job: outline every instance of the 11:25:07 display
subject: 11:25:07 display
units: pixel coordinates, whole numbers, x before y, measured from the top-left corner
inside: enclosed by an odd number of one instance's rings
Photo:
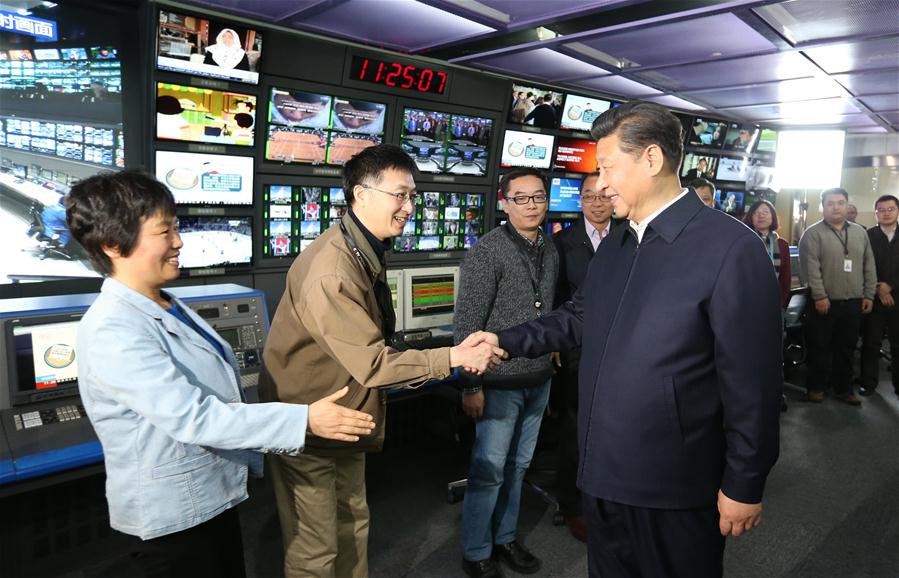
[[[373,83],[404,90],[436,94],[443,94],[445,89],[448,77],[446,72],[399,63],[353,55],[350,74],[353,80]]]

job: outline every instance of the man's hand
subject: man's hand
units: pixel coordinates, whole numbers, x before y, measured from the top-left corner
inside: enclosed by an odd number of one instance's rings
[[[829,311],[830,307],[830,303],[829,299],[825,297],[824,299],[815,300],[815,308],[818,314],[822,315],[826,315]]]
[[[375,426],[373,417],[369,414],[349,409],[336,404],[335,402],[346,395],[350,388],[346,387],[309,405],[308,414],[308,430],[315,435],[322,438],[350,442],[358,441],[360,435],[370,435]]]
[[[492,369],[506,357],[506,353],[500,348],[485,341],[472,345],[471,344],[477,341],[470,336],[460,344],[450,349],[450,367],[462,367],[469,372],[480,375]]]
[[[561,368],[562,364],[561,357],[559,352],[552,352],[551,355],[551,359],[552,365],[556,368]]]
[[[735,501],[726,496],[723,491],[719,490],[717,506],[720,514],[719,527],[722,536],[732,535],[736,537],[758,526],[761,521],[762,503],[748,504]]]
[[[873,300],[869,299],[863,299],[862,302],[862,313],[864,314],[870,314],[873,308]]]
[[[479,331],[469,335],[466,339],[461,342],[460,345],[473,346],[486,342],[495,347],[499,347],[499,343],[498,336],[493,333],[483,331]]]
[[[895,302],[891,294],[892,288],[888,283],[882,282],[877,285],[878,298],[885,307],[891,307],[895,306]]]
[[[467,415],[475,419],[482,418],[485,400],[483,389],[477,392],[463,393],[462,405],[463,410]]]

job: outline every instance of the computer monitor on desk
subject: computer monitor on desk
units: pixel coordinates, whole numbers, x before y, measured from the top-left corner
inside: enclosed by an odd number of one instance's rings
[[[386,276],[388,286],[391,292],[391,296],[396,320],[395,331],[400,332],[404,330],[404,323],[405,307],[403,282],[404,282],[404,269],[387,270]]]
[[[403,283],[404,319],[403,327],[407,331],[418,329],[428,329],[452,324],[454,311],[456,288],[458,282],[459,268],[455,266],[445,267],[413,268],[405,269]]]

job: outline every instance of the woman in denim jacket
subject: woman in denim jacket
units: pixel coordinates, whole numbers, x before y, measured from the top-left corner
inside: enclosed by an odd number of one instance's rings
[[[151,176],[134,170],[95,176],[77,183],[65,200],[68,227],[105,279],[100,294],[81,321],[78,329],[79,387],[83,403],[104,450],[111,527],[135,537],[132,558],[150,576],[244,576],[244,564],[239,522],[235,506],[247,498],[247,476],[262,474],[262,452],[300,453],[307,429],[318,436],[351,442],[372,431],[372,416],[336,405],[347,389],[307,406],[279,403],[245,405],[239,382],[239,373],[232,350],[203,319],[160,287],[179,276],[179,254],[181,246],[172,194]]]

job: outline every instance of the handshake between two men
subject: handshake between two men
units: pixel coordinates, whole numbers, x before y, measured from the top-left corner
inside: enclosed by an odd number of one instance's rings
[[[479,331],[469,335],[461,343],[450,350],[450,367],[462,367],[465,371],[478,375],[482,375],[493,369],[503,360],[508,358],[508,354],[500,348],[497,335],[489,332]]]

